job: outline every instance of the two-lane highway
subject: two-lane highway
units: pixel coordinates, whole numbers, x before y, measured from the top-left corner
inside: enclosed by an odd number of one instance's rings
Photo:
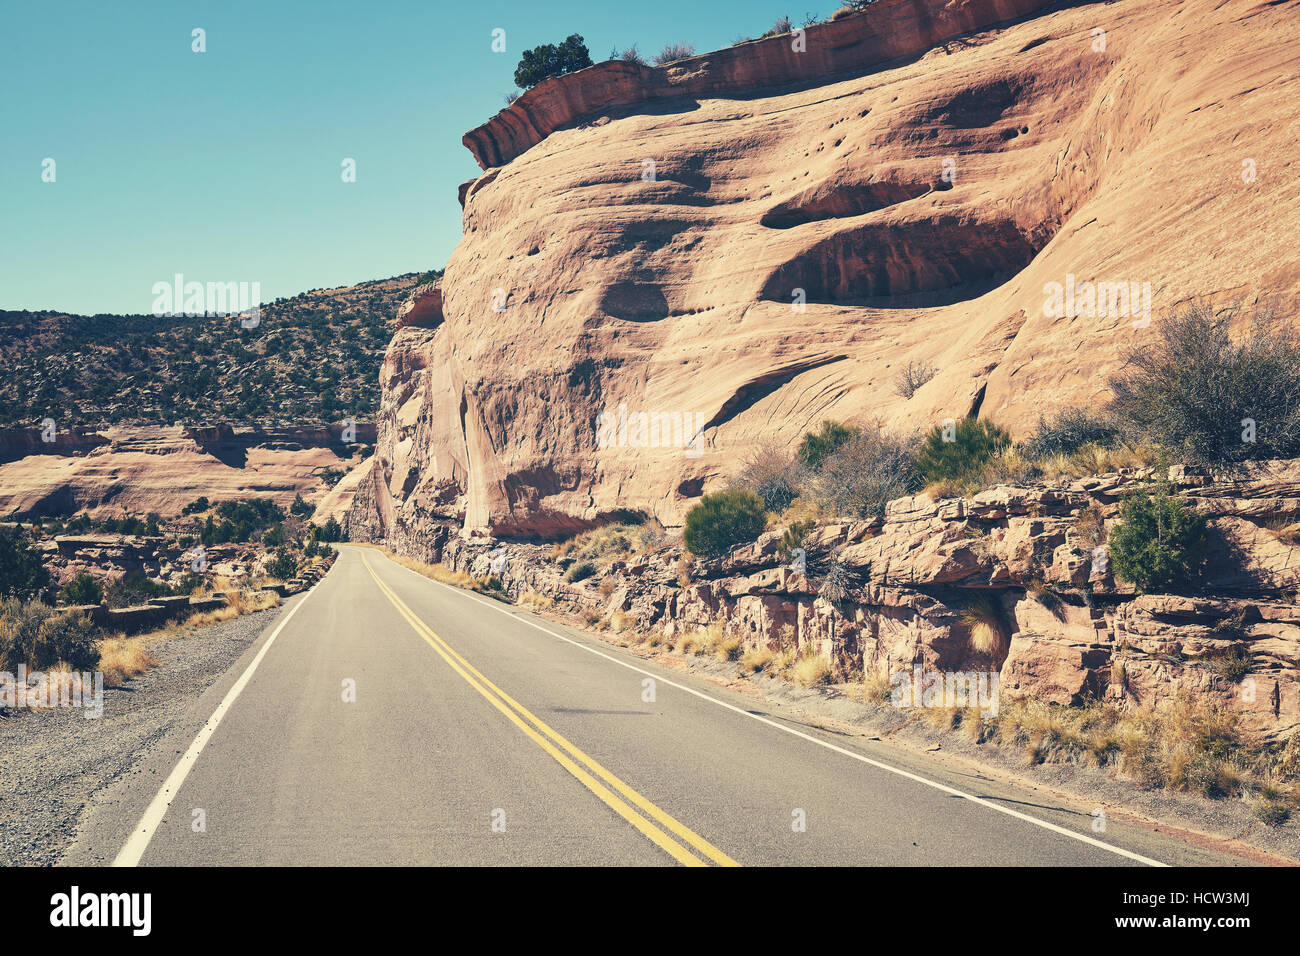
[[[196,719],[158,744],[141,768],[94,808],[66,862],[134,864],[683,864],[1095,865],[1230,864],[1240,861],[1118,822],[1095,834],[1089,814],[893,747],[803,726],[743,697],[498,602],[427,580],[372,549],[344,546],[334,567],[314,590],[294,600],[217,686],[196,703]]]

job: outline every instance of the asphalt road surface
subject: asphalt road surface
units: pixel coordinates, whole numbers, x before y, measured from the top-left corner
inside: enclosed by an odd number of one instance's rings
[[[1097,834],[1091,816],[1031,792],[955,769],[897,747],[822,730],[782,717],[779,710],[487,598],[427,580],[370,549],[343,546],[335,566],[315,589],[293,600],[230,671],[194,704],[193,716],[154,746],[139,768],[98,800],[64,862],[128,865],[302,864],[639,865],[1160,865],[1233,864],[1241,861],[1115,820]]]

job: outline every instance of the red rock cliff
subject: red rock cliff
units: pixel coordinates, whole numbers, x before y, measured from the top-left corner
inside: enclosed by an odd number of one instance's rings
[[[356,533],[380,535],[447,516],[504,534],[563,533],[629,510],[677,523],[698,494],[727,482],[757,440],[791,441],[823,419],[878,417],[907,430],[974,412],[1020,431],[1056,407],[1097,403],[1122,354],[1171,308],[1198,296],[1247,302],[1270,295],[1294,315],[1300,289],[1296,130],[1300,128],[1297,4],[1210,0],[1125,0],[1103,5],[887,0],[863,14],[808,31],[806,54],[790,51],[790,37],[746,44],[655,71],[608,63],[541,85],[465,139],[489,171],[464,190],[464,236],[447,265],[436,310],[397,331],[383,368],[384,401],[375,464],[352,509]],[[1108,282],[1109,306],[1061,313],[1049,290]],[[939,373],[908,400],[894,390],[895,375],[910,359],[930,363]],[[675,420],[703,431],[687,450],[673,431]]]

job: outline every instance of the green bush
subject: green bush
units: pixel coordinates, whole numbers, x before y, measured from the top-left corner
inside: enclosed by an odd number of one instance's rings
[[[563,75],[593,65],[588,50],[582,35],[572,34],[561,45],[545,44],[527,51],[523,54],[514,74],[516,86],[526,90],[551,77]]]
[[[684,534],[686,546],[695,555],[708,556],[721,554],[740,544],[753,542],[765,529],[766,517],[763,500],[752,492],[737,487],[705,497],[686,514]]]
[[[104,592],[104,600],[112,609],[146,604],[151,598],[172,596],[171,590],[167,585],[151,580],[138,571],[131,571],[109,585]]]
[[[62,588],[59,593],[59,598],[62,603],[69,605],[97,605],[103,602],[103,589],[92,575],[84,571],[79,573]]]
[[[46,669],[62,662],[77,670],[92,670],[99,662],[98,635],[86,614],[59,612],[36,600],[23,600],[16,598],[0,598],[0,667],[12,674],[21,662],[33,669]]]
[[[0,530],[0,596],[32,596],[49,585],[49,575],[42,562],[39,554],[21,532]]]
[[[593,576],[597,571],[596,565],[590,561],[581,561],[570,566],[565,573],[564,577],[567,582],[574,583],[578,582]]]
[[[1198,564],[1205,543],[1206,526],[1204,517],[1168,492],[1168,486],[1159,486],[1154,492],[1142,491],[1127,496],[1122,503],[1118,522],[1109,532],[1109,551],[1115,574],[1145,592],[1160,589],[1186,580]]]
[[[968,416],[951,428],[951,440],[945,440],[950,430],[941,425],[934,427],[925,437],[915,464],[916,471],[923,482],[951,481],[962,482],[974,480],[989,461],[1011,445],[1011,437],[1005,430],[989,421]]]
[[[828,420],[823,422],[818,431],[806,433],[797,448],[796,455],[807,468],[817,470],[823,461],[843,445],[858,432],[855,428]]]
[[[298,570],[298,560],[285,548],[281,547],[277,551],[275,557],[266,563],[265,572],[270,577],[282,581],[287,581],[294,577]]]

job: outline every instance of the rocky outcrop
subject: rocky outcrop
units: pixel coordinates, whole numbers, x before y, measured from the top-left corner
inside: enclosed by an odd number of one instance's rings
[[[433,297],[414,300],[385,357],[377,452],[347,519],[358,535],[408,535],[441,520],[511,538],[560,536],[632,512],[676,526],[700,495],[728,483],[758,441],[792,442],[823,419],[877,419],[906,432],[975,412],[1020,433],[1057,408],[1091,406],[1106,396],[1106,378],[1167,312],[1196,297],[1250,304],[1269,297],[1288,315],[1300,304],[1292,130],[1300,126],[1300,80],[1292,67],[1299,24],[1289,4],[1222,3],[1217,0],[1121,0],[1100,6],[985,0],[882,0],[862,14],[808,30],[806,53],[794,53],[790,36],[745,44],[656,70],[607,63],[540,85],[467,138],[488,172],[462,190],[464,234]],[[908,399],[895,390],[896,375],[911,360],[939,371]],[[1224,519],[1224,542],[1254,549],[1250,528]],[[1286,581],[1281,554],[1260,573]],[[1083,294],[1087,283],[1101,283],[1101,304]]]
[[[300,428],[233,428],[227,425],[181,427],[139,426],[108,429],[89,435],[59,431],[51,442],[41,441],[39,429],[9,434],[7,447],[23,453],[0,461],[0,515],[68,515],[82,510],[93,516],[157,514],[168,519],[201,495],[215,501],[267,498],[286,508],[299,493],[314,504],[332,492],[322,475],[360,465],[360,448],[377,440],[373,423]],[[340,493],[331,495],[330,508],[340,514],[351,501]]]
[[[726,49],[683,59],[661,68],[620,61],[606,61],[573,74],[549,79],[529,90],[486,123],[464,135],[463,141],[483,170],[506,164],[556,131],[600,112],[630,107],[646,110],[656,101],[694,97],[715,98],[801,83],[822,84],[839,74],[864,73],[891,60],[917,55],[959,36],[1051,6],[1055,0],[980,0],[976,2],[952,3],[935,0],[879,0],[868,12],[808,27],[798,33],[740,43]]]
[[[1192,585],[1199,596],[1137,593],[1111,574],[1105,538],[1119,513],[1119,498],[1150,480],[1132,472],[1091,478],[1060,487],[999,487],[967,499],[904,498],[891,502],[883,519],[821,526],[805,537],[802,568],[781,550],[781,532],[771,532],[720,559],[693,562],[689,580],[681,580],[681,553],[671,548],[615,561],[602,573],[575,584],[563,580],[570,559],[555,560],[544,545],[509,545],[447,526],[401,530],[388,540],[394,549],[426,562],[442,562],[480,577],[494,574],[514,596],[534,590],[591,619],[619,612],[670,637],[718,623],[750,648],[788,649],[810,645],[830,663],[837,679],[905,672],[997,672],[1002,698],[1068,704],[1104,698],[1135,707],[1183,696],[1230,706],[1242,714],[1242,729],[1265,739],[1284,738],[1300,730],[1300,611],[1293,602],[1296,581],[1269,575],[1280,551],[1300,560],[1300,549],[1266,526],[1231,558],[1239,575],[1222,579],[1223,555],[1211,548],[1210,560]],[[1300,461],[1263,463],[1214,477],[1171,469],[1172,486],[1194,502],[1214,530],[1287,495],[1300,476]],[[842,596],[827,592],[831,565],[841,566],[848,584]],[[1001,638],[977,646],[971,634],[981,622]]]

